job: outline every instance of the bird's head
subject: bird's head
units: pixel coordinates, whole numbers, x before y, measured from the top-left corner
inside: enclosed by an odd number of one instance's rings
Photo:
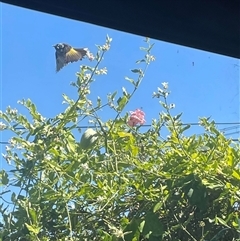
[[[65,45],[66,44],[60,43],[57,44],[52,46],[57,50],[59,50],[64,49]]]

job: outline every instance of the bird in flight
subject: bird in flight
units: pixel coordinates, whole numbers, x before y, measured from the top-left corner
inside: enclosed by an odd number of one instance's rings
[[[88,49],[86,48],[74,48],[71,46],[65,43],[59,43],[53,46],[55,48],[56,52],[55,51],[56,63],[56,73],[69,63],[76,62],[83,59],[84,56],[88,56],[90,60],[90,58],[89,54],[90,54]]]

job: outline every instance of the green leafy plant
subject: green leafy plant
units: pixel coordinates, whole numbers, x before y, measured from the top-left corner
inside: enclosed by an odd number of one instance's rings
[[[105,44],[98,47],[95,66],[81,66],[76,82],[72,83],[78,93],[78,99],[74,100],[63,94],[64,101],[68,104],[65,111],[52,118],[46,119],[37,110],[36,106],[28,99],[19,102],[29,111],[29,117],[19,114],[17,110],[8,107],[6,111],[0,113],[1,121],[0,128],[5,131],[11,131],[13,136],[3,155],[10,166],[10,171],[1,170],[0,174],[2,190],[1,197],[4,202],[0,205],[1,219],[0,236],[2,240],[10,241],[21,240],[91,240],[118,241],[192,240],[196,241],[237,240],[239,236],[239,210],[231,207],[239,198],[240,173],[239,168],[239,146],[228,139],[217,129],[214,122],[202,117],[198,123],[205,129],[204,134],[187,136],[184,132],[191,127],[181,122],[181,114],[174,116],[170,112],[176,105],[168,103],[169,87],[165,81],[152,96],[158,99],[163,111],[158,114],[158,119],[154,119],[146,132],[142,131],[140,127],[144,122],[144,111],[138,110],[124,115],[123,111],[139,87],[149,65],[155,58],[150,54],[153,46],[148,38],[144,41],[147,46],[140,49],[144,51],[144,58],[136,62],[139,67],[132,70],[136,78],[125,77],[134,86],[130,93],[124,87],[120,95],[116,92],[107,96],[107,103],[103,104],[101,99],[97,98],[95,106],[88,97],[92,84],[99,74],[107,74],[107,68],[100,68],[104,56],[109,49],[112,39],[107,36]],[[116,113],[112,120],[104,122],[99,118],[98,111],[109,107]],[[87,119],[91,121],[93,127],[85,130],[80,139],[81,123]],[[162,128],[167,128],[169,134],[166,138],[160,135]],[[12,200],[3,199],[10,191]]]

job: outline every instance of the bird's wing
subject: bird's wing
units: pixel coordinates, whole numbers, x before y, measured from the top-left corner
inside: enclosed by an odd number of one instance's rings
[[[66,63],[66,64],[70,62],[75,62],[82,59],[86,54],[87,51],[83,49],[79,48],[78,49],[76,48],[71,48],[70,51],[69,50],[66,54],[66,59],[65,57]]]
[[[56,70],[57,72],[66,65],[65,56],[61,54],[58,54],[56,51]]]

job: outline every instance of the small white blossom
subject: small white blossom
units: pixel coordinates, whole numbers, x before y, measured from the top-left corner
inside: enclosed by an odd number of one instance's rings
[[[146,57],[146,58],[149,62],[154,61],[155,61],[155,57],[152,55],[147,54]]]
[[[99,70],[100,74],[107,74],[107,68],[105,67]]]
[[[8,141],[11,145],[15,145],[16,143],[16,141],[12,138]]]
[[[25,149],[20,145],[18,145],[17,144],[16,149],[20,150]]]
[[[169,94],[169,92],[165,92],[164,96],[165,95],[166,98]]]
[[[86,51],[86,55],[90,61],[93,61],[94,60],[94,56],[87,48],[83,49]]]
[[[94,152],[91,156],[91,158],[97,158],[99,156],[95,153]]]
[[[0,122],[0,130],[2,130],[6,129],[7,125],[2,122]]]
[[[101,196],[98,196],[97,198],[97,202],[101,202],[105,199]]]
[[[18,100],[17,103],[23,105],[24,104],[24,100]]]
[[[88,87],[84,86],[82,86],[81,88],[80,86],[80,91],[84,94],[90,94],[90,89]]]
[[[61,146],[59,147],[60,151],[64,153],[65,151],[64,147]]]
[[[92,101],[91,100],[87,100],[87,102],[88,106],[92,106]]]
[[[8,109],[9,107],[9,114],[11,114],[16,115],[18,111],[16,108],[12,109],[11,109],[9,105]]]
[[[75,209],[75,205],[72,201],[70,204],[71,205],[69,205],[71,209]]]
[[[162,85],[164,89],[168,89],[168,82],[163,82]]]
[[[51,159],[51,155],[47,154],[45,157],[45,159],[50,161]]]
[[[109,50],[110,48],[110,44],[105,44],[102,46],[102,50],[105,51]]]
[[[94,124],[96,122],[92,119],[91,119],[89,120],[88,121],[89,124]]]
[[[81,163],[81,167],[85,170],[88,170],[89,168],[88,164],[86,163],[82,164]]]
[[[12,149],[8,146],[6,146],[6,151],[10,151]]]
[[[175,108],[175,104],[170,104],[169,107],[171,109]]]
[[[89,80],[91,76],[90,72],[89,74],[88,72],[85,76],[86,79]]]
[[[114,103],[112,101],[110,102],[109,100],[108,104],[110,108],[113,108],[114,107]]]
[[[107,69],[105,66],[104,68],[96,70],[95,73],[96,74],[98,75],[103,74],[107,74]]]

